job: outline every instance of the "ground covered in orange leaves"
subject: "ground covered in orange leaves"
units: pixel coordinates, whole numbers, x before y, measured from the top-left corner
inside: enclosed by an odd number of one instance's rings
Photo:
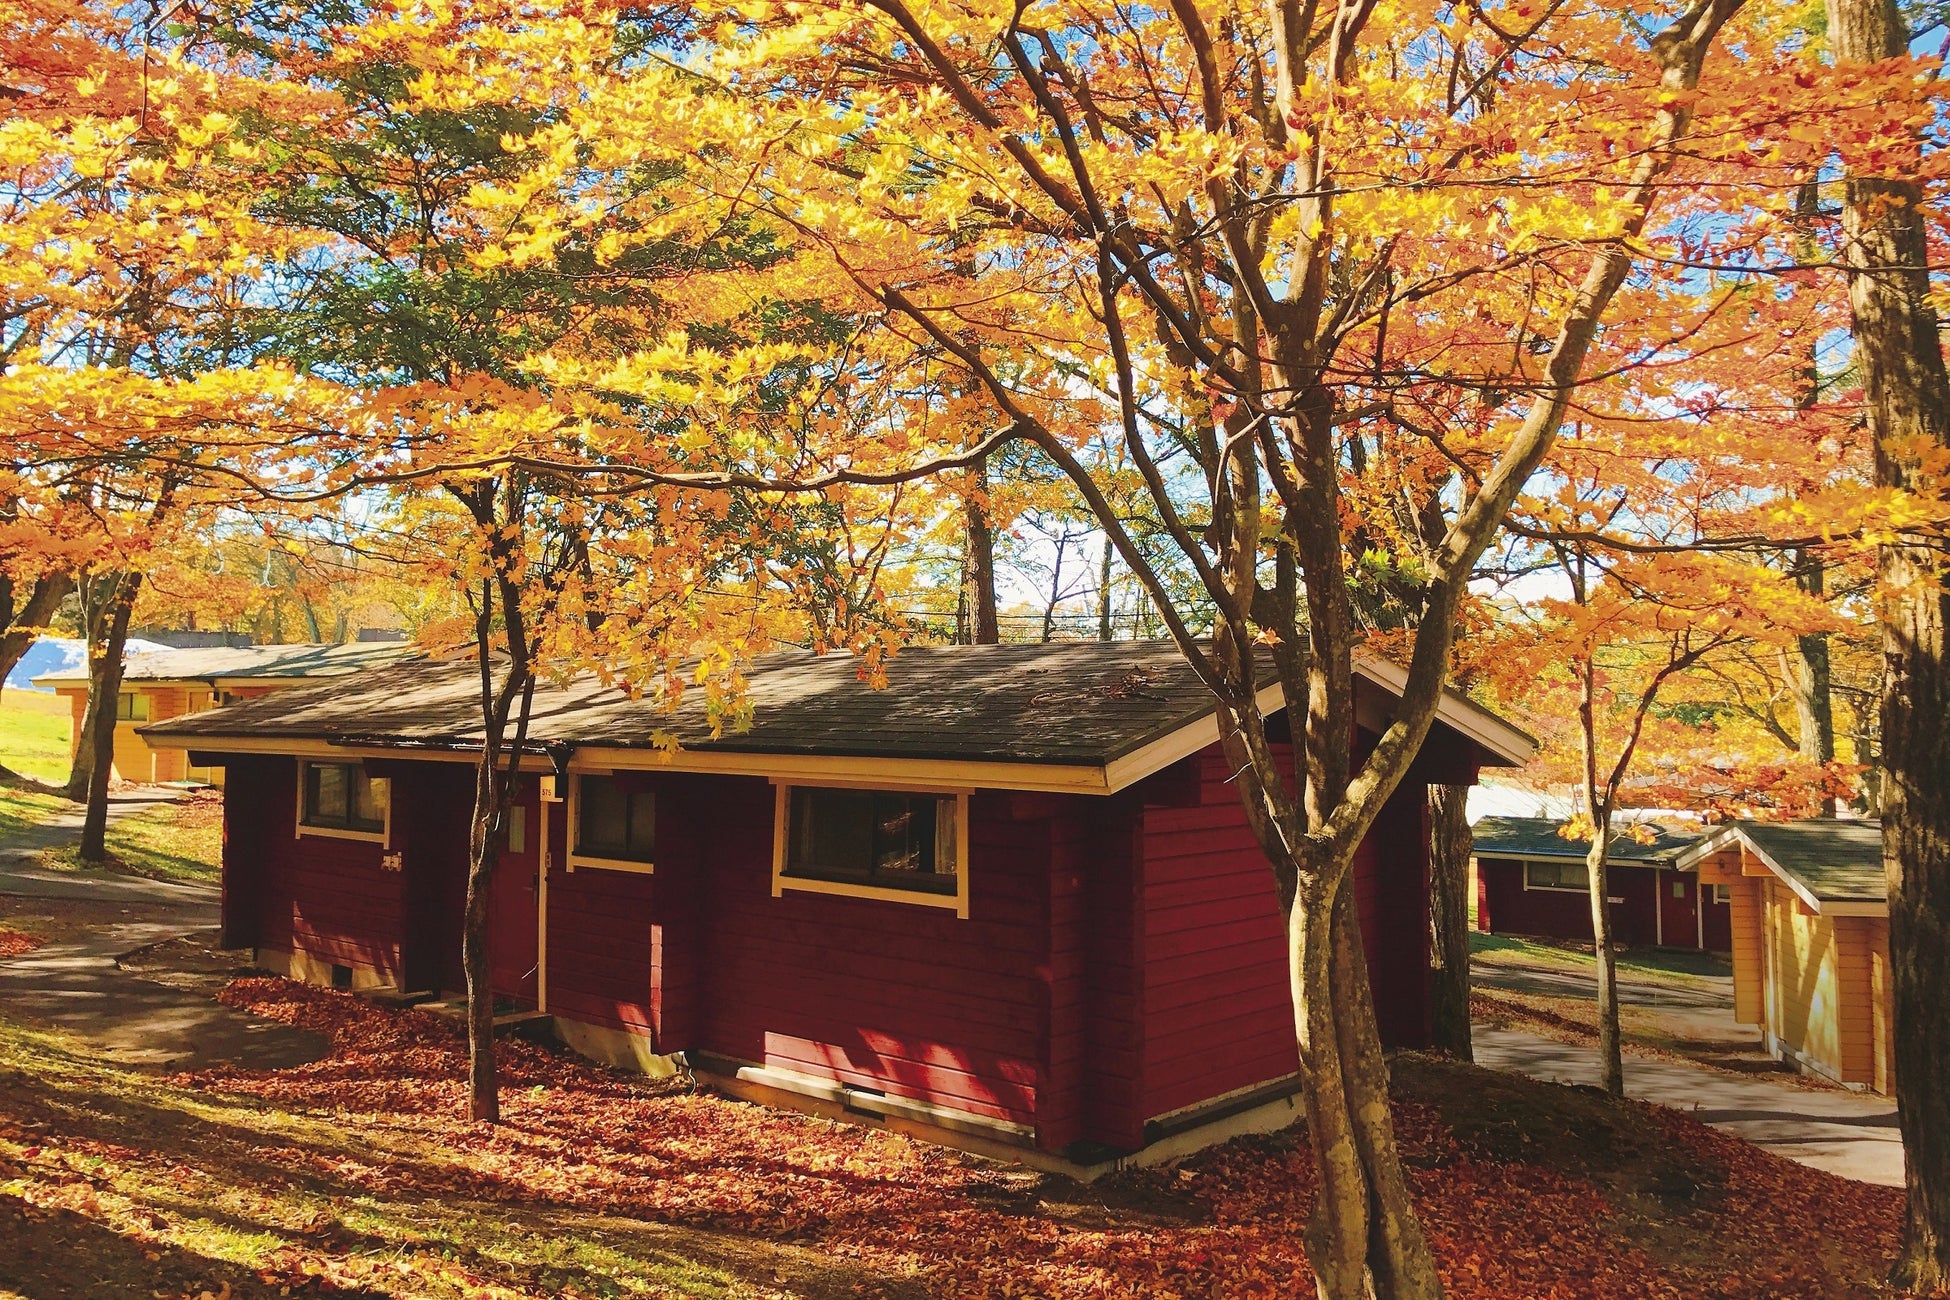
[[[21,956],[42,946],[44,941],[38,936],[0,925],[0,960]]]
[[[1305,1142],[1291,1132],[1233,1142],[1167,1169],[1131,1171],[1085,1187],[873,1132],[597,1070],[530,1043],[506,1045],[503,1126],[463,1122],[460,1039],[447,1022],[273,979],[231,983],[225,1001],[332,1035],[336,1050],[319,1063],[280,1072],[218,1070],[160,1080],[88,1062],[51,1037],[0,1028],[0,1280],[44,1277],[26,1296],[316,1294],[478,1296],[1288,1296],[1312,1294],[1300,1240],[1313,1183]],[[1395,1057],[1399,1124],[1425,1221],[1453,1298],[1874,1296],[1899,1225],[1899,1195],[1793,1165],[1671,1112],[1413,1054]]]

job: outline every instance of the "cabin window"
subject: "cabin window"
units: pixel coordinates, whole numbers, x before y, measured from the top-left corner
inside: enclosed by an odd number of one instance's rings
[[[116,721],[146,721],[149,717],[148,699],[146,694],[135,692],[122,692],[118,694],[116,705]]]
[[[1732,887],[1726,884],[1714,884],[1706,887],[1710,890],[1710,900],[1715,903],[1723,905],[1729,905],[1731,901]]]
[[[1589,878],[1587,863],[1580,861],[1533,862],[1525,863],[1525,884],[1528,889],[1589,891]]]
[[[360,763],[304,763],[301,767],[301,806],[300,833],[313,832],[361,838],[384,839],[388,820],[389,782],[368,774]]]
[[[791,889],[920,902],[954,907],[965,916],[966,796],[951,794],[807,786],[780,786],[775,894]]]
[[[648,870],[655,859],[656,803],[654,791],[636,787],[630,779],[581,773],[575,777],[573,814],[574,842],[569,864]]]

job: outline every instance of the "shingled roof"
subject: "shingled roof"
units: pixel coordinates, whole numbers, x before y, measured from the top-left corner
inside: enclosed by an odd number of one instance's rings
[[[1551,818],[1483,817],[1472,828],[1475,854],[1480,857],[1500,857],[1524,859],[1583,860],[1589,852],[1590,840],[1569,840],[1557,834],[1561,823]],[[1652,822],[1655,839],[1641,844],[1626,828],[1616,832],[1607,852],[1607,861],[1656,866],[1671,865],[1680,852],[1701,838],[1695,833],[1678,832]]]
[[[686,750],[720,754],[824,755],[998,763],[1103,766],[1214,716],[1213,700],[1171,642],[1156,641],[909,647],[889,660],[884,691],[859,681],[857,659],[792,650],[760,656],[748,670],[752,728],[712,737],[700,690],[689,692],[673,713],[589,678],[536,690],[530,727],[531,742],[622,750],[654,748],[658,733],[673,734]],[[142,729],[150,741],[221,753],[227,741],[305,740],[368,748],[477,749],[481,741],[478,668],[468,661],[417,661],[383,667],[343,680],[168,720]],[[1442,703],[1442,720],[1483,745],[1486,763],[1513,764],[1528,758],[1530,739],[1488,711],[1451,692]],[[1362,670],[1364,679],[1387,688],[1390,665]]]
[[[272,644],[243,647],[207,647],[158,650],[128,656],[122,677],[125,683],[164,682],[214,682],[220,680],[275,679],[279,680],[339,677],[399,661],[416,653],[409,645],[397,642],[359,642],[342,644]],[[36,686],[86,684],[86,671],[45,674],[34,679]]]
[[[1743,845],[1817,910],[1878,911],[1886,907],[1887,893],[1880,820],[1874,819],[1845,819],[1825,818],[1782,822],[1734,821],[1720,826],[1685,853],[1689,861],[1737,843]]]

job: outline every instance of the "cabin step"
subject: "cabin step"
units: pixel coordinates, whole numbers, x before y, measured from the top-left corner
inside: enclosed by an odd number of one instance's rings
[[[553,1017],[547,1013],[531,1009],[523,1009],[497,1014],[493,1019],[493,1031],[496,1038],[512,1034],[531,1038],[552,1028]],[[421,1003],[415,1008],[453,1021],[464,1026],[467,1019],[467,1001],[463,996]]]
[[[403,991],[391,984],[358,991],[358,996],[376,1004],[396,1008],[415,1007],[434,1000],[439,995],[433,990]]]

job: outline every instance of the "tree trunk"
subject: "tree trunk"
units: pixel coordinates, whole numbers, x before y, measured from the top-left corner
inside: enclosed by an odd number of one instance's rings
[[[1396,1152],[1385,1061],[1383,1057],[1351,888],[1338,888],[1331,903],[1321,896],[1321,885],[1309,882],[1288,905],[1289,969],[1299,1048],[1302,1102],[1320,1180],[1315,1208],[1304,1234],[1322,1300],[1434,1300],[1442,1291]]]
[[[1950,1287],[1950,1016],[1944,1013],[1943,990],[1950,987],[1950,755],[1950,648],[1950,590],[1943,541],[1904,536],[1881,547],[1878,559],[1884,663],[1881,727],[1883,839],[1890,917],[1894,1082],[1905,1155],[1907,1205],[1901,1249],[1890,1278],[1895,1284],[1923,1291]],[[1920,189],[1911,179],[1851,175],[1846,182],[1843,221],[1857,364],[1862,375],[1879,485],[1936,497],[1944,488],[1921,469],[1925,450],[1950,445],[1950,392],[1927,270],[1929,260]],[[1910,36],[1894,0],[1828,0],[1829,37],[1837,63],[1867,64],[1904,55]]]
[[[92,744],[91,761],[85,773],[78,767],[71,775],[69,797],[86,800],[78,854],[83,862],[100,863],[107,859],[105,840],[108,794],[113,765],[117,706],[124,669],[123,658],[133,608],[142,580],[141,573],[123,573],[114,578],[98,641],[91,637],[89,703],[85,721]],[[86,779],[76,794],[77,777]]]
[[[969,637],[972,644],[998,644],[1000,639],[996,592],[993,529],[989,520],[987,495],[988,483],[987,462],[985,457],[970,472],[971,486],[965,505],[966,535],[964,569],[965,602],[973,617]]]
[[[1114,639],[1113,628],[1112,589],[1114,546],[1107,534],[1103,542],[1099,573],[1098,608],[1098,640],[1108,642]]]
[[[1624,1096],[1622,1045],[1608,894],[1608,850],[1612,810],[1609,786],[1602,795],[1597,778],[1595,688],[1595,667],[1588,656],[1579,663],[1580,695],[1579,709],[1586,807],[1593,826],[1593,842],[1586,859],[1597,984],[1598,1033],[1603,1087],[1611,1096]]]
[[[1473,845],[1466,809],[1469,786],[1430,786],[1428,795],[1430,824],[1431,999],[1433,1046],[1463,1060],[1473,1060],[1470,1011],[1469,862]]]
[[[1597,828],[1587,862],[1597,978],[1598,1026],[1603,1088],[1612,1096],[1624,1096],[1622,1045],[1616,977],[1616,959],[1613,947],[1608,898],[1608,859],[1609,811],[1603,818],[1596,818]]]
[[[0,633],[0,684],[4,681],[38,637],[44,633],[75,584],[72,573],[45,573],[35,580],[25,599],[16,607],[14,603],[15,593],[11,581],[0,579],[0,616],[4,616]]]
[[[1829,637],[1824,631],[1797,636],[1795,670],[1790,681],[1797,713],[1800,756],[1808,761],[1825,764],[1835,759],[1835,743]],[[1797,558],[1794,578],[1803,591],[1817,598],[1824,594],[1824,567],[1819,557],[1803,551]],[[1819,816],[1834,817],[1838,802],[1831,793],[1821,801]]]
[[[499,828],[503,805],[498,736],[490,736],[476,768],[475,804],[470,827],[470,853],[463,922],[463,967],[468,1000],[469,1100],[470,1118],[477,1122],[498,1123],[500,1118],[493,1036],[494,1005],[488,936],[492,879],[499,855]]]

